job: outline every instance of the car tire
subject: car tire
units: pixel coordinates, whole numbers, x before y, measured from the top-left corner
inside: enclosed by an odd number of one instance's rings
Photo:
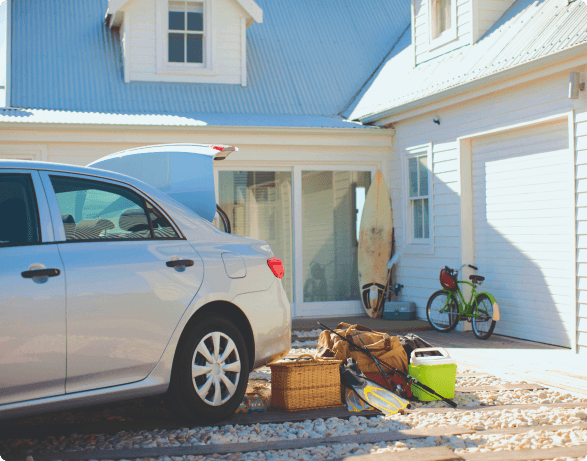
[[[248,351],[243,336],[235,325],[225,317],[217,315],[210,315],[199,320],[195,327],[190,330],[177,353],[178,355],[174,363],[168,396],[176,413],[189,420],[208,422],[216,422],[225,419],[234,413],[243,399],[248,381],[249,371]]]

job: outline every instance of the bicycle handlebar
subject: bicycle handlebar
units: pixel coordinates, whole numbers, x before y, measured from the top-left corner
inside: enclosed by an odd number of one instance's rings
[[[449,275],[457,274],[466,266],[467,266],[475,270],[478,270],[478,268],[472,265],[468,264],[465,264],[461,266],[458,271],[450,268],[447,266],[444,268],[447,273],[449,273]]]

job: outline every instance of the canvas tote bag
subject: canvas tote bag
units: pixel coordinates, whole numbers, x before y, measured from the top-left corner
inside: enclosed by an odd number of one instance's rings
[[[398,337],[392,337],[385,333],[375,331],[362,325],[352,325],[345,323],[340,323],[335,330],[340,335],[350,340],[358,346],[363,347],[363,343],[376,358],[380,359],[393,367],[406,373],[408,369],[408,357]],[[321,331],[318,341],[318,357],[334,357],[345,362],[350,357],[354,359],[363,373],[380,373],[379,369],[369,356],[359,351],[351,350],[351,346],[345,341],[330,331]]]

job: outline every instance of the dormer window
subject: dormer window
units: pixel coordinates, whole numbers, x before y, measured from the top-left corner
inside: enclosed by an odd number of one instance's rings
[[[204,44],[205,40],[204,3],[200,2],[184,1],[169,1],[168,24],[168,63],[187,63],[204,64]]]
[[[430,3],[430,43],[431,49],[441,46],[457,38],[456,15],[456,0],[431,0]]]
[[[433,15],[435,18],[435,26],[433,29],[433,39],[437,38],[444,32],[450,29],[451,25],[450,10],[451,0],[433,0]]]

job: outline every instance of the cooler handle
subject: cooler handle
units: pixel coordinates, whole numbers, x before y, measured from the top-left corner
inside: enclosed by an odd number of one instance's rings
[[[421,352],[429,352],[436,351],[441,353],[444,358],[446,358],[450,357],[449,353],[448,352],[445,348],[439,347],[433,347],[431,348],[419,348],[412,351],[410,359],[411,358],[412,360],[415,356],[416,358],[416,353]]]

